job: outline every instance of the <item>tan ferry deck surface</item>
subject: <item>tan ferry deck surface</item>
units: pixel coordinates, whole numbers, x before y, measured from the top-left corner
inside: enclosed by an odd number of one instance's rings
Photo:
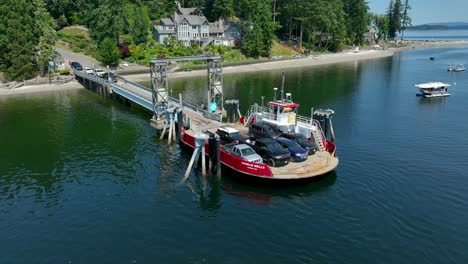
[[[319,151],[313,155],[309,155],[307,160],[302,162],[289,162],[286,166],[280,167],[270,167],[274,179],[296,179],[316,177],[322,175],[335,169],[338,164],[338,158],[334,157],[329,153],[325,151]],[[191,117],[191,128],[185,132],[194,135],[198,132],[205,130],[215,133],[218,128],[223,125],[228,125],[238,129],[241,133],[246,134],[248,133],[248,128],[239,123],[226,123],[226,124],[203,117],[200,113],[184,110],[184,113]]]

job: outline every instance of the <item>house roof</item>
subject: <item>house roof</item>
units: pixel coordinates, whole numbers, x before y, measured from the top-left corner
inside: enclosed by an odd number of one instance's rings
[[[164,27],[160,25],[155,25],[157,24],[153,25],[153,28],[160,34],[175,34],[175,30],[174,29],[170,30],[166,30],[162,28]]]
[[[161,20],[161,24],[169,26],[173,26],[174,24],[175,23],[171,20],[173,19],[167,18],[162,18]]]
[[[210,33],[222,33],[226,32],[229,28],[236,25],[236,23],[232,21],[214,21],[216,22],[209,23],[209,29]]]
[[[187,20],[190,25],[202,25],[203,23],[208,22],[206,18],[207,17],[202,16],[190,15],[186,15],[178,17],[178,23],[182,22],[185,18]]]
[[[195,10],[196,12],[197,8],[180,8],[178,9],[181,14],[184,15],[191,15]]]
[[[219,21],[215,21],[217,22],[209,23],[209,32],[212,33],[224,33],[224,26],[220,26],[220,25]]]

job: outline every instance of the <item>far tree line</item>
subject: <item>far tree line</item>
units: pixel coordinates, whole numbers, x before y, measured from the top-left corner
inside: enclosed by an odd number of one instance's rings
[[[0,6],[0,70],[8,80],[18,80],[31,78],[46,67],[47,63],[54,56],[54,45],[57,31],[64,27],[72,25],[84,25],[89,29],[90,35],[102,50],[108,51],[112,60],[119,57],[115,50],[124,36],[136,45],[146,45],[151,39],[151,30],[153,23],[164,17],[170,16],[176,9],[176,3],[172,0],[98,0],[94,1],[82,0],[4,0]],[[364,35],[371,24],[379,27],[379,39],[394,40],[399,32],[403,35],[404,30],[412,23],[408,13],[410,9],[408,0],[391,0],[386,14],[371,14],[366,0],[190,0],[183,0],[179,2],[183,7],[199,7],[210,22],[221,19],[238,21],[243,33],[240,49],[246,57],[268,57],[274,40],[284,40],[301,50],[305,48],[321,51],[339,51],[346,45],[365,45]]]

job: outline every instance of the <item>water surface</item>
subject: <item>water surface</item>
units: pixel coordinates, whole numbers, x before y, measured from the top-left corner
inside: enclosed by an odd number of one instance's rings
[[[98,96],[87,90],[12,96],[0,99],[0,263],[392,263],[464,263],[468,261],[468,209],[468,142],[466,138],[468,109],[468,73],[447,73],[446,66],[453,61],[467,64],[468,48],[448,48],[408,51],[383,59],[290,70],[286,71],[286,89],[300,105],[300,113],[307,116],[313,106],[335,109],[334,123],[340,164],[336,171],[317,181],[294,186],[269,186],[240,182],[230,175],[208,180],[205,188],[199,172],[192,173],[188,184],[178,185],[191,154],[161,141],[149,125],[151,114],[137,107],[131,107]],[[272,88],[281,86],[281,70],[268,72],[225,76],[225,98],[240,98],[243,114],[250,104],[261,101],[260,96],[273,97]],[[456,82],[451,97],[426,99],[415,96],[415,83],[428,81]],[[182,92],[185,100],[200,104],[204,99],[206,78],[170,82],[175,93]]]

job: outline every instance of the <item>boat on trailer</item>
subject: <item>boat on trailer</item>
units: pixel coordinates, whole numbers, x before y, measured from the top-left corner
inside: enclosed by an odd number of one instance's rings
[[[280,100],[276,98],[276,93],[277,89],[275,87],[275,97],[272,101],[268,102],[268,107],[264,107],[257,104],[252,105],[249,109],[246,115],[241,117],[238,122],[228,124],[237,129],[244,134],[248,134],[248,125],[258,122],[262,122],[269,123],[285,133],[294,133],[301,134],[317,144],[319,149],[315,154],[309,156],[307,160],[300,162],[291,162],[284,166],[278,167],[274,167],[264,163],[252,162],[242,159],[231,153],[221,146],[219,150],[219,156],[220,162],[224,167],[246,176],[257,178],[280,180],[294,180],[311,178],[323,175],[334,170],[338,165],[339,161],[337,155],[331,118],[335,111],[328,109],[311,110],[311,117],[306,117],[298,115],[299,104],[293,102],[290,93],[284,94],[284,74]],[[203,133],[209,138],[214,137],[217,129],[226,124],[213,120],[208,120],[198,115],[186,111],[184,114],[188,115],[190,119],[189,125],[184,125],[181,130],[181,135],[180,139],[183,144],[192,148],[196,149],[196,137]],[[205,142],[205,154],[209,155],[214,152],[210,150],[210,139]],[[330,134],[330,139],[326,137]]]
[[[451,95],[447,92],[449,86],[450,88],[451,84],[440,82],[428,82],[430,83],[426,83],[416,84],[415,87],[417,87],[420,93],[416,95],[422,96],[426,98],[437,97],[443,97]]]

